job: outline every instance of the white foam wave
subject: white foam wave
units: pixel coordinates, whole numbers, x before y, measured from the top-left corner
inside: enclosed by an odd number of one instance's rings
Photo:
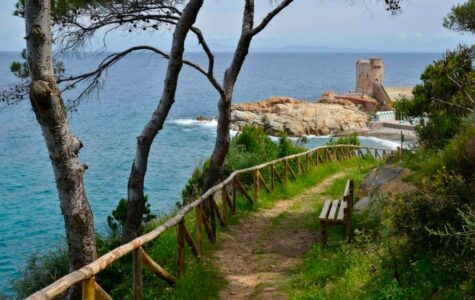
[[[205,120],[187,119],[177,119],[172,122],[174,123],[181,126],[195,126],[212,127],[216,127],[217,125],[217,120],[214,119],[210,120]]]
[[[398,148],[396,147],[400,147],[400,143],[398,142],[382,139],[374,137],[368,137],[360,136],[359,138],[362,140],[367,140],[372,141],[376,143],[380,144],[394,150]]]

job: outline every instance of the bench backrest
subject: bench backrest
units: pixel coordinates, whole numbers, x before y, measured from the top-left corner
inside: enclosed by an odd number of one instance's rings
[[[348,203],[348,207],[351,211],[353,205],[354,199],[354,180],[352,179],[348,179],[346,185],[343,196],[343,201],[347,201]]]

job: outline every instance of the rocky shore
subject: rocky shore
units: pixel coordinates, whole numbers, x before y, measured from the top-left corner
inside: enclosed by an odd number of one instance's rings
[[[338,134],[342,132],[357,132],[369,130],[367,127],[370,122],[370,116],[360,110],[350,102],[338,100],[333,101],[331,94],[325,101],[317,102],[312,102],[300,100],[288,97],[272,97],[263,101],[248,103],[233,104],[231,116],[233,130],[240,130],[246,125],[250,124],[260,126],[264,128],[269,135],[277,135],[283,132],[290,136],[299,137],[305,135],[321,135]]]

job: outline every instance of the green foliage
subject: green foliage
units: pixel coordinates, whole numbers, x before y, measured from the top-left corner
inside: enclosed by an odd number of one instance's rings
[[[122,232],[122,229],[126,219],[128,203],[127,199],[121,198],[118,203],[116,207],[112,212],[107,218],[107,223],[112,237],[116,238],[121,236]],[[157,217],[151,213],[151,206],[148,200],[148,195],[145,195],[144,212],[142,220],[144,224]]]
[[[401,234],[407,237],[413,250],[417,252],[426,252],[428,248],[439,249],[445,245],[452,251],[459,252],[460,248],[457,242],[447,244],[440,236],[432,235],[428,230],[436,231],[443,230],[449,223],[452,228],[462,229],[463,220],[459,214],[459,209],[470,205],[474,205],[472,198],[472,192],[467,187],[467,183],[463,177],[452,172],[440,171],[438,174],[422,182],[416,192],[409,194],[395,197],[393,202],[391,222],[394,228]]]
[[[304,139],[300,140],[299,145],[295,144],[284,135],[280,137],[278,143],[274,142],[266,133],[262,128],[254,126],[245,126],[242,131],[232,138],[228,152],[225,161],[223,175],[225,177],[229,176],[234,171],[250,167],[282,157],[302,152],[306,150],[300,144],[306,143]],[[208,173],[210,162],[208,158],[200,167],[195,168],[192,175],[188,180],[182,192],[182,197],[183,203],[189,203],[203,193],[202,189]],[[243,183],[248,183],[252,181],[251,177],[242,176]],[[263,172],[263,177],[267,178],[269,174]]]
[[[362,144],[361,143],[358,137],[357,133],[351,133],[353,134],[347,136],[343,136],[336,138],[335,136],[331,136],[331,137],[327,145],[352,145],[359,146]]]
[[[202,194],[202,190],[206,179],[206,177],[209,171],[210,163],[209,159],[203,163],[199,166],[194,169],[191,177],[189,178],[182,191],[182,195],[183,205],[191,202]]]
[[[27,62],[27,54],[26,49],[22,49],[21,56],[24,61],[22,62],[13,62],[10,67],[10,71],[16,76],[21,79],[27,78],[29,75],[29,68]]]
[[[443,24],[445,27],[455,31],[468,32],[475,33],[475,0],[468,0],[466,3],[458,4],[453,6],[450,13],[444,18],[444,22]]]
[[[279,155],[279,146],[271,140],[271,139],[262,128],[254,126],[245,126],[242,131],[235,136],[231,141],[229,150],[225,162],[225,173],[226,175],[236,170],[251,167],[260,163],[276,159]]]
[[[84,7],[89,4],[99,3],[106,1],[111,1],[109,0],[51,0],[51,9],[54,15],[66,15],[70,10]],[[13,16],[25,17],[25,0],[19,0],[15,5]]]
[[[417,135],[421,144],[424,148],[441,148],[453,137],[458,133],[461,127],[462,121],[475,107],[475,103],[472,96],[475,95],[475,72],[474,68],[475,48],[461,45],[455,50],[447,52],[443,58],[428,66],[421,76],[422,84],[416,86],[413,91],[414,96],[414,100],[402,100],[394,105],[398,113],[410,118],[419,118],[421,123],[416,126]]]
[[[65,244],[61,244],[55,249],[43,254],[36,253],[28,257],[26,264],[20,274],[20,278],[13,281],[13,288],[17,297],[22,299],[25,298],[34,292],[41,289],[68,273],[69,269],[69,264],[67,248]]]

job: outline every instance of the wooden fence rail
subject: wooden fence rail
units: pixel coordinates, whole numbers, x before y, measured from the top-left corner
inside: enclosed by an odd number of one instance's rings
[[[385,159],[396,152],[392,150],[348,145],[335,145],[318,147],[302,153],[295,154],[249,168],[236,171],[219,184],[208,190],[199,198],[181,209],[171,218],[151,231],[105,254],[93,262],[76,271],[69,273],[43,289],[31,295],[26,299],[53,299],[61,295],[70,287],[75,284],[82,283],[83,300],[102,299],[106,300],[113,299],[95,282],[95,276],[125,255],[132,253],[133,276],[133,296],[135,300],[141,300],[143,296],[143,267],[150,269],[152,273],[172,286],[176,283],[178,277],[185,273],[185,249],[187,245],[196,259],[201,259],[203,252],[203,228],[210,243],[216,243],[216,220],[223,226],[228,225],[228,213],[236,213],[236,202],[240,194],[252,204],[257,202],[262,188],[269,192],[275,189],[277,181],[285,185],[291,176],[296,180],[301,173],[307,173],[312,165],[317,166],[328,161],[340,160],[367,155],[375,159]],[[158,237],[172,227],[176,227],[176,258],[177,270],[175,276],[154,261],[144,250],[142,246]],[[185,216],[194,211],[195,213],[195,237],[192,236],[186,227]],[[253,193],[248,191],[240,178],[245,174],[253,174]],[[267,183],[262,175],[263,171],[270,172],[270,183]],[[205,203],[209,210],[209,214],[204,213]]]

